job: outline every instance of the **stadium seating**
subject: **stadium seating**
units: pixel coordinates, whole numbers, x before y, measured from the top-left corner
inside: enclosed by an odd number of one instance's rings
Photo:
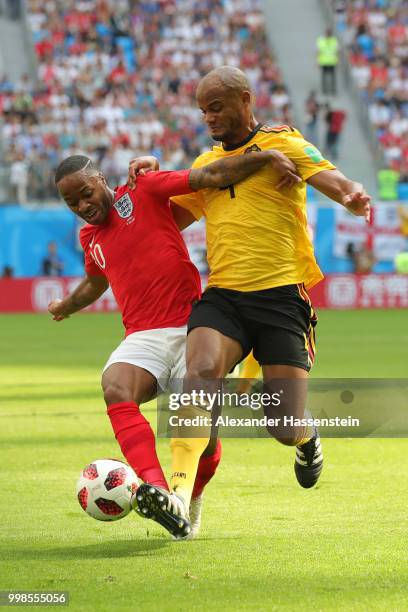
[[[28,198],[41,199],[55,196],[52,178],[53,171],[62,158],[75,152],[87,153],[95,158],[112,183],[119,183],[126,175],[128,160],[135,154],[151,153],[159,157],[163,168],[172,169],[186,167],[208,142],[200,111],[195,105],[194,92],[200,77],[215,66],[233,64],[242,67],[249,76],[257,97],[258,119],[286,123],[290,121],[290,102],[282,82],[280,72],[268,48],[259,0],[150,0],[136,2],[132,0],[47,0],[27,0],[28,21],[38,62],[37,78],[24,77],[14,86],[5,78],[0,84],[0,104],[5,120],[4,126],[5,156],[11,170],[11,194],[22,203]]]
[[[339,31],[342,32],[348,46],[348,51],[352,74],[364,102],[368,107],[369,118],[377,137],[383,148],[385,165],[390,168],[399,172],[403,183],[408,179],[408,10],[406,2],[401,0],[341,0],[335,3]]]

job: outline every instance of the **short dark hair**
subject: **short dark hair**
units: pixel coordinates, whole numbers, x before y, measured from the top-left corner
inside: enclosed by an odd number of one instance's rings
[[[55,184],[58,184],[59,181],[66,176],[82,170],[86,168],[86,170],[93,174],[99,170],[89,157],[82,155],[73,155],[64,159],[59,165],[55,173]]]

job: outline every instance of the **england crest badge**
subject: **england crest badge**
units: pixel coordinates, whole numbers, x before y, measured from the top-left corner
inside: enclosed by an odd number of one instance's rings
[[[132,215],[133,209],[133,203],[128,193],[126,193],[118,199],[114,204],[114,206],[118,213],[120,217],[124,219],[128,219]]]

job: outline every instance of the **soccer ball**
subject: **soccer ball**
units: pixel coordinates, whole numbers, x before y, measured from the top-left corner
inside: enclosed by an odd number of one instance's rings
[[[126,464],[120,461],[111,459],[94,460],[82,470],[77,485],[77,498],[82,508],[87,514],[95,519],[103,521],[116,521],[126,516],[131,511],[131,498],[136,491],[140,483],[134,471]]]

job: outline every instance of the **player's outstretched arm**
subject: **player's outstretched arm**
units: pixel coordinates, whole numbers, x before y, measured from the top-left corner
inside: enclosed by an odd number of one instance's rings
[[[307,182],[329,198],[341,204],[353,214],[357,216],[363,216],[368,223],[370,219],[370,210],[371,196],[368,195],[360,183],[347,179],[340,171],[336,170],[325,170],[318,173],[309,178]]]
[[[48,306],[48,310],[55,321],[61,321],[76,312],[86,307],[96,301],[107,289],[109,284],[105,276],[101,275],[95,276],[86,276],[74,291],[62,300],[53,300]]]
[[[297,176],[295,167],[291,161],[278,151],[274,150],[266,150],[243,155],[239,155],[221,159],[200,168],[192,169],[190,173],[189,180],[190,187],[195,191],[206,188],[223,188],[236,183],[246,178],[266,165],[271,163],[275,168],[282,166],[282,159],[289,164],[285,173],[290,179],[286,186],[299,182],[301,182],[301,178]]]
[[[280,178],[279,182],[275,188],[279,190],[285,187],[291,187],[297,183],[302,182],[302,178],[298,174],[296,166],[292,160],[280,151],[271,149],[268,153],[271,157],[270,162],[275,171],[277,172]],[[154,156],[143,156],[132,159],[129,163],[128,178],[127,183],[130,189],[134,189],[136,184],[137,176],[142,175],[149,171],[155,171],[159,170],[159,161]],[[229,180],[228,186],[243,179],[242,178],[235,181]],[[251,170],[244,178],[256,170]],[[255,156],[260,155],[256,151]],[[263,166],[257,166],[256,169],[258,169]],[[230,164],[231,157],[228,161]]]

